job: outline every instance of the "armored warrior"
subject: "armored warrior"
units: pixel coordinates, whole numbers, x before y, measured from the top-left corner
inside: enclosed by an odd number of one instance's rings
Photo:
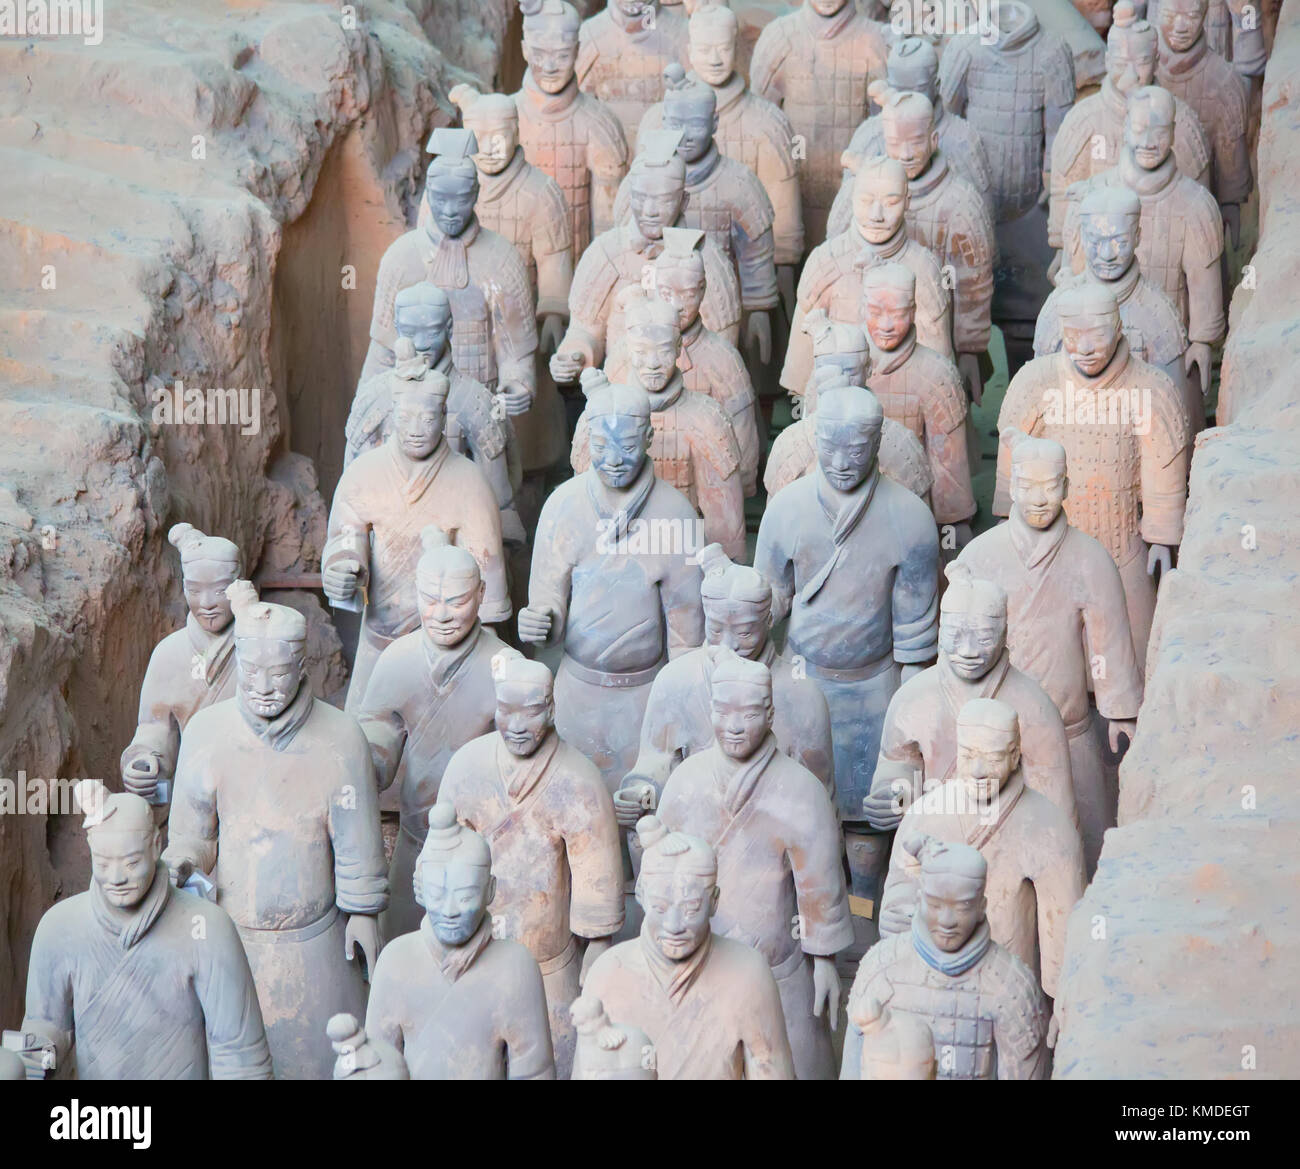
[[[162,833],[146,800],[130,793],[111,794],[96,780],[81,780],[74,788],[90,850],[92,878],[89,890],[58,902],[43,915],[32,941],[22,1032],[53,1048],[43,1072],[62,1069],[74,1047],[77,1079],[270,1079],[273,1071],[257,994],[240,936],[227,913],[212,902],[172,887],[166,865],[161,864]]]
[[[1122,735],[1132,738],[1142,695],[1141,661],[1135,656],[1123,581],[1112,557],[1103,544],[1072,525],[1062,509],[1069,488],[1065,448],[1055,441],[1028,438],[1016,431],[1005,438],[1011,449],[1010,520],[973,539],[958,559],[977,575],[1000,584],[1007,596],[1008,646],[1013,666],[1036,680],[1052,699],[1065,722],[1071,773],[1089,878],[1095,870],[1105,829],[1115,826],[1117,795],[1092,726],[1088,690],[1095,691],[1097,712],[1108,722],[1110,748],[1118,753]]]
[[[451,759],[439,790],[439,803],[452,805],[459,821],[481,834],[491,851],[497,893],[489,905],[496,935],[522,942],[538,961],[543,976],[558,1079],[570,1077],[576,1038],[569,1008],[579,994],[580,976],[605,949],[624,921],[623,874],[619,831],[610,794],[596,766],[556,734],[552,675],[545,665],[508,652],[494,661],[496,702],[495,731],[464,744]],[[579,939],[587,942],[582,955],[578,951]]]
[[[390,868],[391,902],[383,924],[389,937],[417,928],[420,915],[410,878],[424,837],[428,811],[437,799],[445,769],[458,747],[492,730],[495,706],[491,661],[506,648],[493,632],[483,627],[477,616],[485,587],[476,560],[467,550],[450,545],[445,531],[431,524],[421,532],[422,552],[413,571],[419,622],[414,630],[394,640],[380,654],[356,713],[367,740],[381,792],[395,786],[400,820]]]
[[[1170,22],[1172,28],[1180,26],[1191,41],[1190,30],[1199,24],[1203,27],[1205,39],[1210,50],[1232,63],[1234,70],[1248,87],[1253,80],[1262,77],[1268,53],[1264,23],[1269,17],[1249,5],[1248,0],[1208,0],[1207,3],[1178,6],[1178,17]],[[1146,18],[1154,27],[1163,28],[1162,7],[1160,0],[1149,0],[1146,4]]]
[[[841,155],[868,110],[868,84],[884,76],[887,51],[884,27],[860,13],[852,0],[804,0],[799,10],[775,18],[761,30],[753,55],[750,76],[753,92],[783,108],[804,151],[799,171],[806,242],[811,247],[826,239],[826,221],[841,177]]]
[[[925,838],[910,843],[919,865],[917,904],[910,932],[883,938],[862,959],[849,998],[850,1027],[845,1035],[841,1079],[859,1079],[864,1037],[854,1021],[865,1001],[875,1000],[896,1015],[914,1017],[929,1026],[932,1036],[939,1079],[1047,1079],[1051,1062],[1047,1045],[1049,1007],[1037,980],[1018,958],[992,940],[986,913],[988,864],[977,848]]]
[[[243,941],[257,991],[277,1077],[328,1079],[333,1060],[322,1037],[327,1020],[338,1011],[361,1012],[366,988],[354,951],[360,950],[371,973],[381,948],[378,918],[389,900],[376,787],[367,742],[353,717],[314,697],[304,678],[306,620],[294,609],[258,601],[251,582],[235,581],[228,590],[234,613],[238,696],[202,710],[191,719],[181,744],[164,861],[181,886],[197,871],[212,878],[218,904],[229,913]]]

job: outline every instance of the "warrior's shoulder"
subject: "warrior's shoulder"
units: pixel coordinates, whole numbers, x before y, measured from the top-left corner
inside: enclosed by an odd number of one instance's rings
[[[930,492],[933,486],[933,473],[921,441],[905,425],[887,417],[883,422],[879,458],[882,473],[917,496],[922,498]],[[813,454],[810,441],[808,458]]]
[[[806,259],[803,272],[800,278],[799,301],[810,307],[841,275],[844,266],[839,259],[840,254],[847,255],[851,248],[851,241],[845,241],[847,232],[823,242],[814,247]]]
[[[806,420],[801,419],[782,430],[772,442],[764,474],[764,486],[770,499],[804,474],[815,453],[809,426]]]
[[[909,268],[917,278],[919,284],[931,285],[935,289],[942,290],[943,269],[942,265],[934,252],[909,238],[899,255],[899,261]]]
[[[887,981],[889,972],[911,951],[911,935],[907,932],[882,938],[869,948],[862,958],[850,992],[850,1000],[865,994],[870,994],[879,998],[878,987],[881,981]]]
[[[524,179],[524,191],[532,207],[533,213],[551,220],[563,220],[567,225],[568,219],[568,207],[562,190],[557,182],[548,174],[538,166],[527,164],[527,169]]]
[[[763,138],[781,157],[791,160],[792,142],[794,131],[789,119],[779,106],[749,89],[744,96],[744,112],[746,119],[746,136]]]
[[[623,166],[627,164],[629,152],[625,134],[618,117],[608,105],[592,93],[580,92],[575,100],[575,119],[579,120],[590,142],[618,157]]]
[[[1177,181],[1183,205],[1183,216],[1189,241],[1193,242],[1199,256],[1206,258],[1217,256],[1224,248],[1219,207],[1214,195],[1207,189],[1188,176],[1179,175]]]
[[[781,59],[792,51],[801,38],[800,13],[796,10],[776,17],[763,27],[755,44],[754,55],[755,59],[761,55]]]
[[[719,178],[722,183],[728,184],[732,209],[745,233],[752,239],[771,228],[775,217],[773,207],[764,187],[752,169],[738,160],[722,155],[719,165],[721,172]]]
[[[706,327],[692,346],[692,356],[694,363],[707,366],[711,376],[733,385],[733,379],[743,377],[748,381],[749,376],[747,368],[736,346]]]
[[[1053,153],[1062,152],[1058,157],[1071,162],[1090,145],[1101,110],[1101,98],[1099,94],[1093,94],[1078,101],[1066,114],[1057,132]]]
[[[1186,350],[1188,343],[1187,331],[1177,308],[1163,288],[1145,276],[1140,276],[1136,286],[1121,310],[1128,309],[1141,327],[1147,353],[1152,357],[1154,365],[1162,366],[1179,356]]]
[[[1045,1039],[1049,1018],[1046,1000],[1038,980],[1020,959],[997,943],[992,943],[980,964],[979,973],[981,984],[997,995],[999,1004],[997,1026],[1003,1038],[1010,1040],[1012,1049],[1022,1058],[1027,1057]]]
[[[725,411],[712,397],[702,392],[686,390],[682,395],[679,408],[682,412],[682,420],[686,425],[692,449],[702,455],[724,478],[739,467],[739,455],[733,427]]]

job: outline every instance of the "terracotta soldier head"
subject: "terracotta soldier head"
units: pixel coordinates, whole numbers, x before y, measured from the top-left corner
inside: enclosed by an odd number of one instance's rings
[[[1161,0],[1159,11],[1160,32],[1166,44],[1174,53],[1182,53],[1192,48],[1201,36],[1208,8],[1208,0]]]
[[[444,649],[460,644],[473,630],[485,589],[478,563],[468,550],[453,545],[445,532],[434,524],[421,530],[423,551],[417,563],[416,586],[422,629],[431,642]]]
[[[772,622],[772,591],[767,581],[754,568],[732,562],[720,545],[709,544],[699,552],[698,559],[702,572],[701,597],[705,621],[705,641],[707,645],[723,647],[746,658],[757,659],[767,646]]]
[[[141,902],[152,886],[163,847],[161,826],[156,824],[151,806],[140,796],[127,793],[109,793],[99,780],[81,780],[74,786],[74,794],[84,817],[83,822],[92,862],[92,879],[104,901],[116,910],[129,911]]]
[[[878,156],[863,161],[854,179],[853,190],[853,215],[858,231],[868,243],[880,245],[889,242],[903,227],[909,199],[908,174],[901,163],[891,158]]]
[[[1117,301],[1112,291],[1104,285],[1090,281],[1062,291],[1058,298],[1058,313],[1061,323],[1063,348],[1074,367],[1085,376],[1094,377],[1105,369],[1114,355],[1122,338],[1121,322]]]
[[[644,389],[610,382],[601,370],[583,370],[582,386],[587,398],[586,414],[590,424],[589,446],[592,469],[606,487],[615,490],[628,488],[635,481],[646,461],[652,432],[650,400]]]
[[[395,298],[394,318],[397,335],[410,341],[415,352],[425,358],[427,365],[437,364],[443,356],[451,334],[452,316],[449,298],[442,289],[426,280],[398,291]]]
[[[958,713],[956,730],[957,748],[956,775],[977,806],[984,806],[995,800],[998,794],[1020,765],[1020,731],[1017,711],[1006,703],[992,698],[975,698],[966,703]]]
[[[813,365],[812,383],[794,391],[795,398],[802,398],[801,415],[807,416],[814,412],[821,390],[838,385],[865,385],[870,365],[870,347],[865,331],[859,325],[831,321],[824,309],[816,308],[806,314],[799,327],[812,339]]]
[[[400,450],[409,459],[418,462],[431,456],[442,442],[446,417],[446,403],[451,384],[444,374],[430,367],[425,357],[415,351],[413,343],[398,340],[401,353],[397,353],[392,382],[392,429]]]
[[[433,132],[426,149],[434,155],[426,173],[425,200],[431,219],[441,233],[452,238],[459,237],[471,223],[479,191],[478,174],[474,159],[480,148],[471,130],[440,127]]]
[[[306,618],[296,610],[286,606],[259,601],[255,587],[250,581],[236,580],[226,590],[235,616],[235,650],[238,674],[238,700],[246,713],[267,721],[277,718],[297,696],[304,679],[307,630]]]
[[[1128,98],[1124,135],[1125,145],[1131,149],[1138,166],[1147,171],[1156,169],[1172,154],[1175,129],[1175,100],[1168,91],[1158,86],[1146,86],[1135,90]]]
[[[553,675],[544,663],[527,659],[516,653],[503,653],[493,658],[492,669],[496,700],[495,727],[510,753],[520,759],[534,755],[554,726]]]
[[[884,417],[883,411],[874,394],[862,387],[835,387],[821,394],[815,421],[816,449],[820,471],[831,486],[841,492],[851,492],[863,483],[875,469]]]
[[[559,94],[574,79],[578,52],[581,17],[576,8],[563,0],[520,0],[523,32],[522,39],[524,58],[536,83],[547,94]]]
[[[995,582],[975,579],[968,565],[952,561],[944,570],[949,584],[940,601],[939,648],[949,666],[959,677],[972,682],[984,677],[998,661],[1005,650],[1007,630],[1007,599],[1005,591]]]
[[[936,1078],[936,1064],[933,1037],[928,1025],[914,1015],[893,1012],[873,996],[850,1000],[850,1019],[862,1033],[861,1080],[931,1080]]]
[[[1001,441],[1010,446],[1012,467],[1010,485],[1011,513],[1035,529],[1043,530],[1051,526],[1061,513],[1068,494],[1067,454],[1065,448],[1054,440],[1030,437],[1018,429],[1009,427],[1002,431]]]
[[[734,12],[724,4],[710,4],[696,9],[689,20],[689,59],[692,70],[707,86],[720,87],[730,80],[735,70],[736,47],[738,32],[738,20]]]
[[[673,62],[665,68],[663,74],[665,85],[662,120],[663,130],[680,132],[681,136],[677,149],[684,162],[690,164],[704,157],[712,146],[718,120],[716,110],[717,98],[713,89],[698,79],[687,75],[679,63]]]
[[[422,907],[438,941],[448,947],[462,946],[476,934],[495,895],[496,883],[491,871],[491,857],[488,845],[478,833],[457,823],[454,808],[446,803],[435,805],[428,813],[428,833],[416,863],[414,879],[416,900]]]
[[[461,110],[464,127],[473,133],[477,146],[473,159],[478,173],[491,176],[501,173],[511,162],[519,145],[519,124],[517,107],[512,97],[497,93],[483,94],[470,84],[458,84],[450,90],[448,96]]]
[[[1120,279],[1131,269],[1140,239],[1141,202],[1137,194],[1127,187],[1117,184],[1094,186],[1080,203],[1079,222],[1081,242],[1089,272],[1099,281],[1112,282]]]
[[[677,309],[663,300],[647,297],[638,285],[623,290],[618,299],[618,305],[626,320],[626,344],[629,364],[638,383],[649,393],[658,393],[664,390],[676,374],[676,363],[681,350],[681,336]]]
[[[924,926],[935,946],[944,953],[957,953],[986,920],[987,902],[985,894],[987,878],[987,862],[977,849],[962,843],[940,841],[927,835],[919,835],[905,842],[904,847],[919,866],[918,897],[918,919]]]
[[[708,939],[719,899],[716,853],[704,839],[682,833],[672,832],[654,816],[645,816],[637,824],[638,841],[642,850],[641,866],[636,885],[636,898],[644,912],[643,930],[666,959],[676,962],[688,960]]]
[[[916,305],[916,282],[914,273],[904,265],[896,262],[866,268],[863,275],[863,303],[866,329],[872,343],[878,348],[887,352],[896,349],[906,341],[914,326]]]
[[[581,1074],[574,1077],[586,1080],[656,1080],[652,1043],[641,1028],[611,1022],[600,999],[584,994],[573,1002],[570,1011],[578,1036],[577,1043],[582,1056],[576,1061]]]
[[[771,672],[763,663],[724,650],[719,653],[711,678],[711,715],[715,738],[723,754],[737,762],[748,760],[759,750],[771,729],[774,715]]]
[[[910,91],[924,96],[933,104],[939,101],[939,62],[936,50],[930,42],[919,36],[908,36],[895,42],[888,55],[886,66],[886,77],[889,88],[899,91]]]
[[[1127,96],[1138,88],[1150,85],[1154,77],[1158,50],[1158,36],[1155,28],[1146,21],[1138,17],[1131,0],[1119,0],[1113,11],[1113,23],[1106,40],[1106,70],[1109,81],[1119,93]]]
[[[654,289],[660,299],[674,308],[677,313],[679,331],[684,334],[698,321],[706,289],[706,275],[703,253],[703,247],[706,237],[704,231],[698,229],[667,227],[662,232],[664,248],[654,262]]]
[[[242,556],[237,546],[224,538],[208,536],[186,522],[171,526],[167,539],[180,552],[184,595],[189,611],[201,628],[211,634],[220,633],[228,627],[233,616],[226,590],[243,572]]]
[[[678,151],[682,136],[680,131],[658,130],[638,136],[638,152],[630,167],[628,177],[629,204],[633,219],[642,237],[652,241],[662,239],[664,229],[675,224],[686,204],[685,179],[685,164]]]
[[[902,164],[909,180],[915,179],[925,171],[938,147],[938,133],[934,123],[934,108],[929,98],[922,93],[894,90],[887,83],[875,82],[870,88],[871,97],[880,104],[884,141],[888,155]]]

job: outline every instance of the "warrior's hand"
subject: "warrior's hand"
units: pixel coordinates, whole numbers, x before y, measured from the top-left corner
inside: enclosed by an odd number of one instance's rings
[[[503,405],[507,416],[519,416],[528,413],[533,401],[533,393],[527,386],[516,382],[504,383],[498,388],[497,396]]]
[[[837,1028],[839,1007],[842,991],[839,977],[832,957],[813,955],[814,1000],[813,1005],[813,1016],[821,1018],[824,1007],[832,1032]]]
[[[182,888],[195,872],[195,866],[192,860],[186,859],[169,858],[165,854],[163,858],[168,867],[171,881],[175,888]]]
[[[1230,247],[1234,249],[1238,248],[1240,244],[1240,205],[1233,203],[1222,204],[1221,210],[1223,225],[1225,229],[1225,238],[1228,242]]]
[[[121,770],[125,789],[129,793],[151,801],[156,793],[160,770],[160,758],[155,754],[151,752],[136,756]]]
[[[878,927],[881,938],[910,931],[916,906],[905,901],[895,901],[881,907]]]
[[[1163,545],[1155,544],[1150,547],[1147,565],[1147,571],[1150,576],[1156,576],[1158,569],[1161,579],[1172,569],[1172,555],[1170,547]]]
[[[610,937],[594,938],[588,940],[583,957],[579,974],[579,988],[584,985],[590,966],[612,945]]]
[[[553,611],[549,607],[529,605],[519,610],[517,623],[520,640],[532,644],[543,644],[549,639],[554,621]]]
[[[759,363],[766,366],[771,360],[772,338],[770,315],[766,310],[755,310],[749,314],[746,330],[746,346],[752,350],[756,349]]]
[[[622,829],[634,829],[640,818],[654,811],[656,800],[656,792],[654,786],[646,780],[629,775],[624,781],[623,787],[615,793],[613,798],[617,822]]]
[[[361,568],[360,562],[353,559],[344,559],[331,563],[324,571],[322,577],[323,590],[330,601],[337,603],[344,603],[352,600],[356,594]]]
[[[377,916],[354,914],[349,916],[345,933],[345,957],[351,962],[354,958],[356,949],[359,948],[365,961],[367,982],[373,977],[376,962],[381,946],[381,941]]]
[[[557,353],[565,332],[565,321],[559,313],[548,313],[542,318],[539,336],[538,351],[544,355]]]
[[[901,822],[906,809],[902,796],[905,785],[902,780],[895,780],[890,789],[874,789],[862,799],[863,812],[867,821],[876,832],[883,833],[895,830]]]
[[[1198,370],[1202,397],[1207,399],[1210,391],[1210,383],[1212,364],[1212,353],[1209,344],[1202,342],[1191,342],[1184,354],[1184,369],[1186,374],[1190,376],[1194,367]]]
[[[572,384],[578,382],[581,373],[586,364],[585,355],[580,351],[562,352],[558,351],[550,358],[549,367],[553,380],[558,384],[563,385]]]
[[[983,380],[980,372],[978,354],[970,353],[959,353],[957,357],[957,367],[971,399],[976,406],[982,404],[983,386]]]
[[[1128,743],[1132,743],[1136,729],[1136,719],[1110,719],[1108,730],[1109,744],[1112,752],[1117,755],[1121,753],[1120,740],[1121,736],[1127,737]]]

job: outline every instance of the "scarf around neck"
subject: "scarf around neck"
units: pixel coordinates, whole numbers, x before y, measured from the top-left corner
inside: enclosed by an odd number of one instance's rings
[[[479,174],[480,193],[479,202],[493,202],[503,197],[524,173],[528,165],[525,158],[522,146],[516,146],[515,151],[505,168],[495,175]]]
[[[917,337],[915,325],[913,325],[900,343],[895,349],[888,351],[879,348],[869,336],[871,364],[869,377],[886,375],[894,372],[904,365],[912,355],[917,345]]]
[[[1025,568],[1035,570],[1041,565],[1045,568],[1049,566],[1069,530],[1068,520],[1063,509],[1046,529],[1036,529],[1026,521],[1014,505],[1009,518],[1008,534],[1013,549]]]
[[[981,960],[990,948],[992,941],[987,918],[982,920],[970,937],[958,951],[951,953],[940,950],[935,944],[918,910],[913,918],[911,938],[914,950],[929,967],[949,977],[957,977],[969,970]]]
[[[263,745],[277,751],[285,750],[308,719],[313,709],[314,699],[310,685],[304,676],[301,682],[297,694],[278,716],[268,720],[248,709],[242,688],[238,693],[237,706],[245,724]]]
[[[420,932],[439,970],[449,982],[455,983],[467,972],[482,952],[492,941],[491,915],[485,913],[475,932],[462,946],[446,946],[438,939],[426,914],[420,922]]]
[[[425,225],[425,256],[426,280],[443,289],[463,289],[469,285],[469,271],[468,250],[478,237],[481,226],[475,214],[459,236],[453,237],[443,234],[431,214]]]
[[[475,650],[482,632],[482,625],[477,619],[472,628],[462,641],[451,647],[442,647],[426,635],[423,639],[424,656],[429,679],[436,693],[441,694],[450,686],[464,663]]]
[[[909,180],[909,205],[928,196],[938,188],[949,175],[949,164],[941,149],[936,149],[924,171],[914,179]]]
[[[521,86],[521,91],[537,114],[546,120],[558,120],[566,115],[577,99],[580,92],[576,77],[571,77],[569,81],[558,93],[552,94],[546,92],[538,84],[532,74],[530,69],[526,69]]]
[[[444,434],[431,454],[426,458],[419,460],[410,459],[401,449],[398,436],[395,431],[388,440],[388,447],[396,470],[401,480],[401,490],[404,501],[409,505],[413,505],[424,495],[443,467],[449,456],[450,446]]]
[[[210,633],[200,625],[191,612],[186,619],[186,627],[191,647],[202,663],[204,682],[211,688],[223,680],[233,660],[235,622],[233,618],[225,629],[216,634]]]
[[[801,591],[799,599],[805,605],[811,603],[821,590],[837,564],[847,541],[860,522],[872,499],[880,478],[879,464],[877,460],[866,480],[851,492],[846,502],[837,509],[835,501],[826,494],[833,489],[825,480],[824,473],[819,466],[817,471],[816,492],[818,501],[827,520],[831,523],[833,550],[827,561],[813,576]]]
[[[853,264],[855,270],[863,270],[894,258],[906,247],[908,240],[905,219],[899,226],[894,235],[882,243],[878,244],[868,241],[855,221],[854,228],[861,246]]]
[[[561,740],[552,726],[534,754],[523,759],[515,756],[498,733],[495,750],[497,766],[509,797],[517,803],[530,795],[549,768],[558,750]]]
[[[947,654],[941,651],[939,657],[941,669],[939,675],[940,689],[952,714],[957,715],[965,703],[975,698],[989,698],[995,696],[1011,667],[1009,651],[1004,644],[1001,655],[989,670],[981,677],[972,681],[963,678],[954,671],[949,663]]]
[[[1193,45],[1183,52],[1176,52],[1167,45],[1162,32],[1158,32],[1158,65],[1175,76],[1190,72],[1204,60],[1207,53],[1208,44],[1204,30]]]
[[[167,867],[161,860],[157,863],[151,884],[141,901],[136,905],[126,910],[111,905],[104,896],[97,881],[91,882],[91,904],[94,917],[105,930],[116,937],[123,950],[129,950],[148,932],[166,906],[172,888]]]
[[[716,742],[712,749],[715,753],[713,772],[725,808],[733,816],[737,814],[751,796],[759,780],[777,753],[778,747],[774,734],[769,730],[756,752],[746,761],[733,761]]]
[[[828,17],[817,12],[806,2],[801,11],[807,23],[808,30],[815,39],[828,40],[838,35],[856,15],[855,0],[848,0],[839,11]]]
[[[1120,152],[1118,171],[1120,181],[1143,199],[1159,196],[1171,189],[1178,176],[1177,166],[1172,149],[1163,161],[1151,170],[1144,169],[1137,161],[1131,147],[1125,145]]]
[[[594,468],[587,470],[587,494],[599,520],[604,521],[607,542],[616,548],[626,536],[632,522],[639,517],[651,493],[656,479],[653,462],[648,453],[636,478],[628,489],[617,493],[612,492],[600,479]],[[622,506],[616,508],[610,505],[615,500]]]
[[[648,923],[643,922],[639,937],[639,943],[649,971],[674,1007],[679,1006],[686,995],[699,977],[710,955],[713,935],[709,932],[700,946],[688,957],[680,961],[671,959],[664,955],[650,935]]]

